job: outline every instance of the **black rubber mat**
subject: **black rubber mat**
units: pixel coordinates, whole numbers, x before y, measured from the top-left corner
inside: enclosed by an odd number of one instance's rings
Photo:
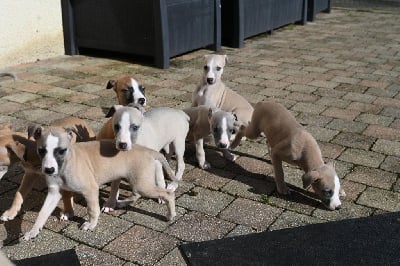
[[[21,260],[13,261],[14,264],[18,266],[48,266],[52,265],[57,266],[79,266],[80,264],[79,260],[76,254],[75,250],[71,249],[70,250],[60,251],[62,252],[53,253],[36,257],[29,258]]]
[[[316,224],[300,227],[260,233],[196,243],[189,243],[181,245],[181,250],[189,265],[309,265],[400,265],[400,212],[363,218]]]

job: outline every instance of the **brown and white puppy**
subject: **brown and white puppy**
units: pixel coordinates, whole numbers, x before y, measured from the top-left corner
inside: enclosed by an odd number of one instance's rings
[[[227,55],[206,55],[203,76],[200,84],[192,94],[192,106],[206,105],[207,106],[219,108],[227,112],[232,112],[236,114],[239,122],[242,125],[247,125],[251,118],[254,109],[246,99],[234,91],[226,87],[221,78],[224,67],[227,61]]]
[[[2,214],[0,219],[6,221],[14,219],[20,210],[24,200],[29,192],[31,191],[36,180],[43,177],[40,169],[41,163],[40,157],[37,155],[35,142],[31,137],[35,128],[30,126],[27,133],[23,133],[11,132],[13,133],[0,136],[0,179],[8,170],[10,166],[20,163],[24,169],[24,175],[21,183],[15,195],[11,207]],[[51,123],[56,126],[61,126],[72,129],[77,132],[77,136],[71,141],[86,141],[94,139],[95,135],[93,131],[83,120],[72,117],[68,117]],[[72,194],[69,192],[63,192],[63,197],[64,209],[61,215],[60,220],[66,220],[73,215],[73,203]]]
[[[256,105],[250,124],[246,127],[242,126],[231,146],[232,149],[238,145],[243,135],[251,139],[259,137],[261,132],[265,134],[270,151],[270,155],[274,170],[274,177],[277,187],[278,192],[282,194],[288,194],[289,190],[284,181],[284,174],[282,166],[283,161],[300,167],[305,173],[302,177],[304,188],[312,187],[315,192],[329,209],[333,210],[341,208],[341,202],[338,196],[344,196],[344,191],[341,190],[340,182],[334,167],[333,163],[324,163],[320,149],[315,139],[298,123],[294,117],[285,107],[278,103],[272,102],[261,102]]]
[[[133,78],[129,76],[125,76],[115,80],[109,80],[107,84],[106,89],[113,89],[117,95],[118,103],[125,106],[129,104],[137,104],[142,106],[146,106],[147,102],[145,95],[145,88],[141,85]]]
[[[36,128],[34,135],[37,140],[37,150],[42,160],[42,170],[45,175],[48,186],[48,194],[35,222],[31,230],[25,234],[24,239],[28,240],[36,237],[48,218],[55,208],[61,196],[60,189],[82,193],[87,203],[89,219],[81,225],[81,230],[93,230],[97,224],[100,212],[99,201],[99,186],[123,177],[127,179],[132,187],[132,196],[129,200],[134,202],[142,196],[152,198],[160,198],[168,203],[168,221],[176,217],[175,204],[175,196],[173,191],[157,186],[157,179],[164,169],[172,180],[176,180],[171,168],[163,155],[153,150],[137,145],[128,151],[121,151],[115,148],[115,143],[111,140],[95,141],[76,143],[72,143],[73,133],[60,127],[51,127],[47,129]]]
[[[235,134],[239,127],[236,115],[230,112],[225,112],[218,108],[213,108],[202,105],[201,106],[191,107],[183,110],[190,118],[189,127],[189,131],[186,138],[189,142],[194,142],[196,147],[196,157],[201,169],[208,169],[211,167],[210,163],[205,160],[205,154],[203,145],[205,137],[206,139],[212,133],[214,139],[215,145],[222,150],[224,157],[231,161],[235,160],[237,157],[229,152],[231,137]]]
[[[113,116],[110,120],[104,124],[96,139],[115,139],[116,148],[122,151],[130,150],[136,144],[158,151],[165,150],[168,154],[170,149],[175,153],[177,161],[175,174],[177,180],[181,180],[185,169],[184,157],[185,147],[185,139],[189,130],[189,117],[181,110],[165,107],[153,108],[143,113],[143,109],[129,106],[114,105],[110,110],[106,117]],[[117,200],[119,181],[114,181],[112,185],[109,199],[102,210],[106,212],[112,210]],[[179,185],[173,181],[167,188],[175,189]]]

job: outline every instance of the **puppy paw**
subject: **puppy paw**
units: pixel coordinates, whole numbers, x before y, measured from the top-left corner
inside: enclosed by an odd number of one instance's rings
[[[81,226],[80,229],[85,231],[89,230],[93,230],[96,226],[96,224],[92,224],[91,222],[87,221],[88,222],[84,222]]]
[[[114,208],[104,206],[101,208],[101,212],[106,213],[108,213],[114,211]]]
[[[74,216],[74,213],[66,212],[64,213],[63,211],[60,215],[60,221],[67,221]]]
[[[25,234],[23,238],[26,241],[33,239],[38,235],[40,230],[38,229],[30,229],[32,230],[26,233]]]
[[[6,211],[1,215],[0,220],[5,221],[9,221],[14,219],[17,214],[17,212],[13,212],[13,211],[8,210]]]
[[[200,164],[200,168],[206,170],[206,169],[210,169],[211,167],[210,162],[209,164],[206,160],[201,166]]]
[[[172,212],[174,213],[167,214],[169,215],[166,217],[168,221],[172,221],[176,216],[176,212]]]
[[[339,196],[342,197],[346,197],[346,195],[345,191],[341,188],[339,191]]]
[[[161,199],[163,198],[158,198],[158,203],[161,204],[165,204],[165,200]]]
[[[178,187],[178,183],[174,181],[175,182],[172,182],[167,185],[167,189],[173,191],[175,191]]]
[[[284,195],[286,196],[291,194],[291,190],[286,186],[282,187],[277,187],[277,190],[279,194]]]

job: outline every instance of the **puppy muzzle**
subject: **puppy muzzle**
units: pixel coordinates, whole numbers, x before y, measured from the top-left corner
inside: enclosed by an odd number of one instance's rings
[[[214,78],[207,78],[206,80],[209,85],[210,85],[214,84],[215,80]]]
[[[124,151],[127,150],[128,146],[129,145],[125,142],[119,142],[117,145],[117,149]]]
[[[55,171],[55,168],[53,167],[45,167],[44,169],[44,173],[48,175],[54,175]]]
[[[140,98],[139,97],[138,102],[141,106],[145,106],[146,104],[146,99],[144,98]]]

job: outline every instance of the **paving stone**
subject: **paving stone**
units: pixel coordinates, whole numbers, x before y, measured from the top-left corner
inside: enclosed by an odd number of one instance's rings
[[[343,99],[353,101],[355,101],[366,104],[368,103],[372,103],[376,98],[376,96],[374,96],[367,94],[358,93],[352,92],[350,92],[343,96]]]
[[[228,237],[232,237],[245,235],[253,233],[256,233],[256,230],[248,226],[241,225],[237,225],[227,236]]]
[[[329,106],[339,108],[346,108],[350,103],[350,101],[341,99],[337,99],[330,97],[323,97],[321,98],[314,103],[318,105]],[[323,112],[322,115],[325,115],[325,112],[328,112],[329,109]],[[328,114],[327,116],[329,116]]]
[[[346,180],[350,180],[365,184],[367,185],[385,189],[390,189],[395,181],[396,181],[396,176],[395,174],[376,169],[373,169],[365,167],[356,167],[353,172],[352,172],[346,176]]]
[[[191,182],[199,186],[216,190],[220,189],[222,187],[230,181],[235,178],[237,174],[233,172],[229,172],[221,169],[211,169],[206,171],[198,168],[196,168],[190,171],[185,175],[183,177],[184,180]]]
[[[331,121],[332,121],[332,118],[324,116],[309,114],[311,113],[300,113],[296,118],[297,121],[301,124],[305,126],[310,125],[321,127],[323,127]]]
[[[41,97],[41,96],[31,93],[17,93],[19,94],[14,94],[3,97],[2,98],[2,99],[14,102],[20,103],[24,103],[32,101],[37,99]]]
[[[195,242],[217,239],[219,239],[223,237],[235,227],[235,224],[227,221],[222,220],[218,218],[197,212],[192,212],[185,215],[174,224],[167,228],[165,232],[166,233],[184,241],[197,241]]]
[[[319,146],[322,153],[322,155],[324,158],[335,159],[343,152],[345,148],[343,146],[329,143],[325,143],[319,142]]]
[[[363,122],[369,124],[373,124],[385,126],[389,126],[393,120],[393,118],[389,117],[371,114],[362,114],[356,118],[356,122],[357,121]]]
[[[331,117],[350,121],[355,119],[359,114],[359,112],[346,109],[341,109],[333,107],[329,107],[329,108],[325,110],[322,114],[322,115]]]
[[[390,140],[394,140],[396,141],[400,140],[400,129],[396,129],[385,127],[380,126],[376,125],[369,125],[363,133],[365,135],[374,137],[379,138]]]
[[[286,211],[280,215],[277,220],[273,223],[269,229],[271,231],[289,228],[297,227],[306,225],[311,224],[321,223],[326,221],[314,217],[310,217],[310,216],[290,211]]]
[[[27,109],[28,107],[20,103],[6,101],[2,101],[1,104],[2,104],[2,108],[0,110],[0,114],[12,114],[21,110]]]
[[[87,266],[92,265],[120,265],[124,264],[125,261],[122,260],[118,258],[117,257],[107,253],[85,245],[83,244],[82,244],[75,248],[76,253],[79,259],[79,261],[82,266],[87,265]]]
[[[170,252],[169,253],[154,265],[159,266],[168,265],[179,266],[186,266],[187,264],[179,249],[180,248],[175,248]]]
[[[244,225],[249,226],[259,231],[263,231],[282,213],[282,209],[271,206],[267,204],[239,198],[237,199],[224,210],[219,216],[222,219],[230,221],[235,223]]]
[[[373,211],[373,209],[352,203],[353,202],[343,201],[342,199],[342,208],[338,210],[332,211],[330,210],[316,209],[314,213],[313,214],[314,217],[325,220],[333,221],[345,219],[357,218],[362,217],[366,217],[372,215]]]
[[[358,204],[364,205],[370,207],[392,212],[399,211],[400,209],[400,194],[395,192],[370,187],[365,190],[361,195],[357,201]]]
[[[372,148],[373,151],[379,152],[384,154],[389,155],[400,157],[400,142],[396,141],[392,141],[383,139],[378,139]]]
[[[385,157],[384,155],[378,153],[356,149],[348,149],[343,152],[339,158],[341,160],[348,162],[365,166],[377,168],[383,161]]]
[[[400,173],[400,157],[394,156],[387,156],[384,161],[381,165],[381,169],[391,172],[398,173]]]
[[[166,218],[167,212],[167,208],[166,204],[160,204],[153,200],[142,200],[137,204],[132,207],[131,206],[127,208],[128,210],[125,214],[121,215],[120,218],[136,224],[142,225],[151,229],[162,231],[166,229],[170,225],[180,218],[186,211],[178,206],[176,208],[177,215],[173,221],[167,221]]]
[[[388,116],[399,118],[400,118],[400,108],[390,107],[384,107],[381,113],[379,114],[383,115]]]
[[[140,264],[148,265],[153,264],[162,258],[178,244],[178,240],[173,237],[167,235],[138,225],[136,225],[118,237],[104,248],[103,250],[123,259]]]
[[[78,243],[46,229],[42,229],[40,233],[35,239],[28,241],[19,241],[8,246],[3,246],[2,250],[5,254],[8,257],[12,260],[19,260],[27,258],[39,256],[63,251],[75,248],[78,244]]]
[[[311,113],[317,115],[323,112],[326,108],[325,106],[321,105],[317,105],[314,103],[306,103],[300,102],[296,104],[290,109],[293,111]]]
[[[355,110],[363,113],[366,112],[373,114],[377,114],[381,111],[382,107],[378,106],[372,104],[359,102],[351,102],[347,108],[351,110]]]
[[[355,133],[362,133],[365,128],[366,130],[367,124],[360,122],[350,121],[338,119],[333,119],[327,126],[327,128],[333,129],[341,131]]]
[[[316,126],[306,126],[305,129],[317,140],[323,142],[328,142],[334,138],[339,132],[339,131]]]
[[[269,176],[265,178],[256,178],[245,176],[238,176],[236,179],[231,181],[222,188],[221,191],[227,193],[231,195],[259,201],[263,201],[262,200],[263,195],[270,195],[275,188],[275,185],[273,181],[272,182],[273,178]]]
[[[93,247],[102,248],[108,243],[114,239],[120,234],[127,231],[131,226],[132,228],[132,223],[122,219],[105,214],[101,214],[97,225],[93,231],[85,231],[78,229],[82,224],[72,224],[66,228],[62,233],[75,240]]]
[[[25,110],[17,113],[16,115],[18,118],[26,120],[40,124],[48,124],[56,120],[66,117],[66,115],[61,113],[57,113],[52,111],[39,109],[31,109],[29,110]]]
[[[206,189],[200,187],[196,187],[187,194],[182,195],[177,201],[176,204],[190,210],[202,212],[211,215],[215,216],[229,204],[234,200],[234,197],[228,195],[220,192]]]
[[[276,192],[267,198],[268,204],[277,207],[282,208],[286,210],[290,210],[294,211],[298,213],[302,213],[307,215],[311,215],[314,209],[320,206],[321,202],[314,197],[310,196],[311,193],[309,193],[301,188],[302,187],[297,187],[296,190],[292,190],[289,195],[280,195]]]
[[[337,135],[332,141],[332,143],[334,143],[348,147],[353,148],[361,149],[365,150],[369,150],[372,146],[376,140],[375,138],[362,135],[358,134],[342,132]]]
[[[343,180],[340,180],[341,187],[344,191],[346,195],[345,194],[344,200],[348,202],[353,202],[358,199],[359,195],[365,190],[367,186],[363,184],[358,183],[341,179]]]

